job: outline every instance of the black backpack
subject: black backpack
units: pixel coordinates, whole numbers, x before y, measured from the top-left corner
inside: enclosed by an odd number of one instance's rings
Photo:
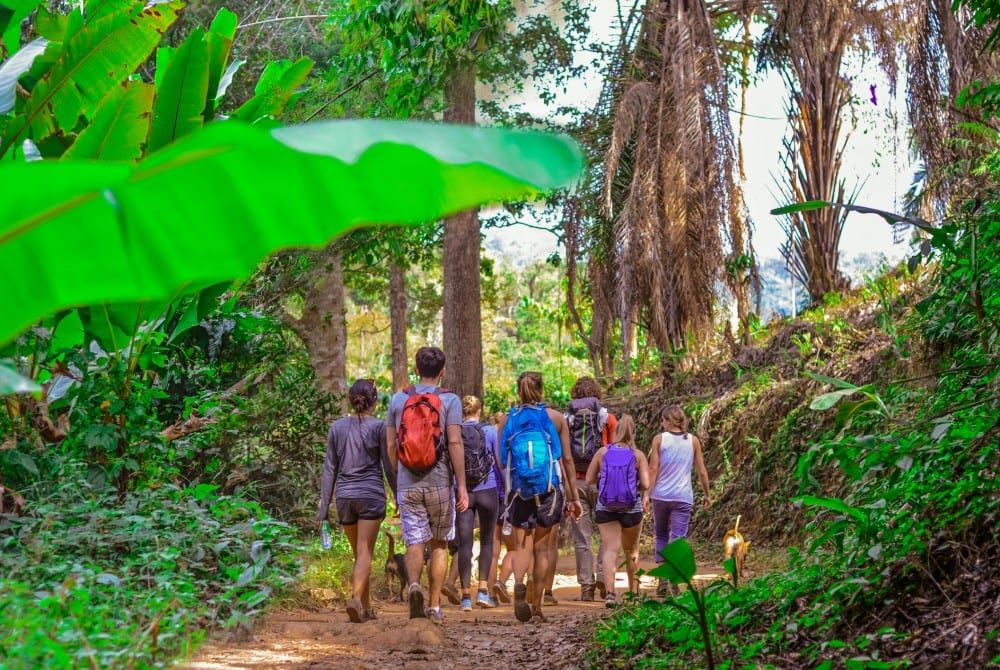
[[[570,444],[574,462],[577,471],[583,471],[587,469],[595,453],[602,445],[602,435],[603,427],[600,420],[601,405],[597,398],[583,398],[571,400],[566,417],[570,430]]]
[[[483,424],[477,423],[463,423],[461,427],[465,463],[466,485],[469,491],[485,482],[493,468],[494,462],[493,454],[488,446]]]

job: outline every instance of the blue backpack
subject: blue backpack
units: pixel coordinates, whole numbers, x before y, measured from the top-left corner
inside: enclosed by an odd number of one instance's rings
[[[559,460],[561,453],[561,442],[544,406],[520,406],[512,409],[507,417],[501,448],[501,457],[506,467],[506,486],[508,494],[514,493],[524,500],[529,500],[558,489],[560,485]],[[553,445],[560,445],[556,450]]]

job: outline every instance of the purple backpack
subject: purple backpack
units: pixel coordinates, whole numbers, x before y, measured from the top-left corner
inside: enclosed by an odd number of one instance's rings
[[[638,478],[636,457],[632,449],[626,446],[609,445],[602,459],[599,480],[599,501],[606,510],[614,512],[627,512],[634,508],[638,499]]]

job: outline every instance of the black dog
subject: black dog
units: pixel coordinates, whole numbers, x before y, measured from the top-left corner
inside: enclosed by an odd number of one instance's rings
[[[407,588],[416,580],[411,580],[406,566],[405,553],[401,552],[397,553],[395,546],[396,541],[393,534],[384,530],[389,542],[389,556],[385,565],[385,576],[389,592],[394,594],[393,580],[398,580],[399,584],[398,593],[398,601],[403,603],[407,598]],[[431,553],[429,545],[424,545],[424,562],[429,562]]]
[[[395,549],[395,539],[391,532],[384,531],[388,539],[389,545],[389,556],[385,565],[385,575],[388,587],[390,593],[394,593],[393,584],[393,579],[398,580],[398,599],[401,603],[405,598],[405,592],[411,582],[408,577],[405,560],[405,555],[402,553],[397,553]]]

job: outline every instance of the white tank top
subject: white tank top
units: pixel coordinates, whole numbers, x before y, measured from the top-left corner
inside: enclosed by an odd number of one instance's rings
[[[650,497],[654,500],[665,501],[676,501],[693,503],[692,473],[693,459],[693,442],[690,434],[677,435],[670,432],[663,432],[659,449],[659,467]]]

